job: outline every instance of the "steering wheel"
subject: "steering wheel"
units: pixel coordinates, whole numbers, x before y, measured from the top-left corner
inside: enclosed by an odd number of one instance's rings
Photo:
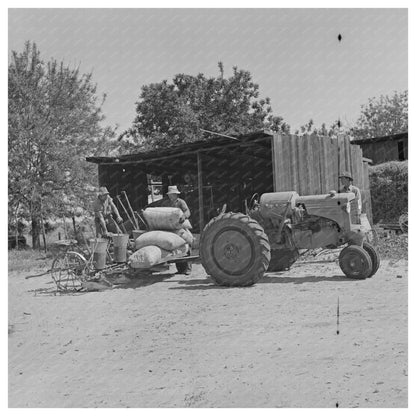
[[[257,199],[259,198],[259,194],[258,193],[254,193],[251,197],[247,206],[249,210],[253,210],[255,206],[255,203],[257,203]]]

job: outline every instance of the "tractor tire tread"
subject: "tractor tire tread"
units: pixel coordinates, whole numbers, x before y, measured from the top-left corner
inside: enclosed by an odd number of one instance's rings
[[[368,253],[371,259],[372,263],[372,269],[369,276],[366,278],[370,278],[373,277],[378,270],[380,265],[380,257],[376,249],[372,245],[365,241],[364,240],[363,245],[364,250]]]
[[[230,287],[237,286],[241,287],[253,285],[262,277],[267,270],[270,260],[270,246],[268,238],[263,229],[258,223],[247,215],[240,213],[227,212],[229,213],[224,213],[210,220],[210,222],[205,226],[201,236],[200,247],[201,262],[207,272],[217,284]],[[205,247],[206,241],[209,235],[209,231],[214,225],[220,221],[228,221],[238,221],[242,223],[252,231],[258,244],[260,251],[260,258],[257,262],[257,267],[248,275],[233,282],[224,280],[213,274],[213,262],[210,255],[206,253],[207,248]]]

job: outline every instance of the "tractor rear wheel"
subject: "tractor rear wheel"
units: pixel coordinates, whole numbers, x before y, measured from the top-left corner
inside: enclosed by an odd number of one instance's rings
[[[268,238],[263,229],[258,223],[247,215],[232,212],[220,215],[212,219],[205,227],[202,233],[200,243],[200,252],[201,262],[206,271],[217,284],[225,286],[249,286],[255,284],[264,274],[268,268],[270,260],[270,247]]]
[[[279,249],[271,250],[271,257],[269,265],[268,272],[275,272],[287,270],[291,267],[293,263],[295,263],[299,256],[299,253],[297,249],[291,249],[287,248],[285,249]]]
[[[360,246],[356,245],[351,245],[344,248],[341,252],[339,258],[339,263],[340,267],[343,272],[348,278],[357,279],[365,279],[370,276],[373,267],[370,255],[369,255],[365,249]]]
[[[372,269],[368,277],[369,278],[373,276],[377,271],[380,265],[380,257],[377,251],[372,245],[367,242],[363,241],[363,248],[369,255],[371,259],[372,263]]]

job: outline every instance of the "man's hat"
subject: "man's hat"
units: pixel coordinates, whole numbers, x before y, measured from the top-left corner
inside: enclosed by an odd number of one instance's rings
[[[100,187],[98,193],[98,195],[109,195],[109,192],[106,187]]]
[[[340,173],[339,178],[345,177],[351,179],[349,180],[353,180],[351,173],[348,171],[344,171]]]
[[[168,186],[168,190],[167,194],[180,194],[180,192],[177,187],[178,186]]]

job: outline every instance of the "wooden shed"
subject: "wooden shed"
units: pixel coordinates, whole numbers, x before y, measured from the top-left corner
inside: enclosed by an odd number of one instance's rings
[[[363,156],[372,160],[372,164],[378,164],[390,161],[403,161],[408,159],[408,132],[392,135],[352,141],[351,143],[360,146],[363,152]]]
[[[169,185],[178,185],[191,211],[191,220],[195,232],[199,232],[225,203],[228,211],[245,211],[245,207],[254,194],[277,191],[296,191],[302,195],[326,193],[330,190],[338,190],[338,172],[345,170],[353,171],[354,183],[362,190],[363,208],[371,220],[371,203],[369,186],[367,161],[363,159],[360,147],[351,145],[347,138],[330,139],[326,137],[308,136],[282,135],[266,131],[261,131],[233,138],[213,136],[210,140],[183,144],[166,149],[114,157],[88,157],[87,161],[98,164],[99,185],[108,187],[110,193],[114,196],[126,191],[135,210],[143,209],[148,203],[150,175],[161,177],[164,189]]]

